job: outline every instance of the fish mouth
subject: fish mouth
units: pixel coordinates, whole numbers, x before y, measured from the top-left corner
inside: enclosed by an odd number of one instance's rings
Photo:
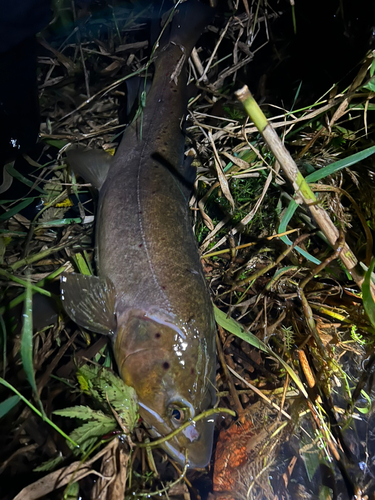
[[[211,456],[213,443],[213,436],[215,421],[214,417],[212,417],[194,422],[174,437],[160,445],[168,454],[172,458],[183,467],[193,468],[204,468],[209,464]],[[140,402],[140,414],[149,425],[148,429],[152,437],[157,438],[163,437],[175,430],[168,425],[162,418]]]

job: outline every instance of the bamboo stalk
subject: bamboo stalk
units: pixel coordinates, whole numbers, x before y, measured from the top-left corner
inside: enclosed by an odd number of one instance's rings
[[[332,247],[334,247],[339,237],[339,232],[326,212],[319,204],[316,197],[300,172],[296,164],[276,133],[272,126],[268,121],[253,97],[250,92],[247,86],[245,86],[234,94],[243,105],[247,113],[261,134],[289,180],[292,184],[295,192],[295,199],[298,204],[304,203],[307,206],[318,225],[327,238]],[[344,243],[340,258],[356,283],[361,287],[364,280],[364,273],[358,264],[358,261],[347,243]],[[372,292],[375,297],[375,288],[372,284]]]

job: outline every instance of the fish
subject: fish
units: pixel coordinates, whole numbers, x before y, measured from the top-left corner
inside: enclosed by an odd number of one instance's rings
[[[210,415],[196,422],[191,419],[215,406],[216,330],[212,302],[204,275],[192,227],[192,220],[188,200],[195,174],[193,167],[184,161],[185,137],[183,127],[187,112],[187,60],[200,35],[213,16],[213,9],[195,0],[190,0],[177,7],[172,21],[166,28],[155,53],[154,76],[142,115],[127,127],[114,158],[103,151],[73,149],[66,152],[71,168],[99,191],[96,225],[96,243],[95,254],[98,276],[88,276],[77,273],[64,274],[61,280],[61,299],[66,313],[78,324],[90,330],[110,337],[119,373],[126,384],[134,388],[138,397],[140,415],[154,438],[165,436],[187,423],[192,422],[174,437],[162,444],[162,448],[181,465],[197,469],[209,464],[212,450],[215,419]]]

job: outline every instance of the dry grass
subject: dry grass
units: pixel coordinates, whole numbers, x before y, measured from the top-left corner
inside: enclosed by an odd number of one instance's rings
[[[221,405],[236,410],[239,420],[227,415],[218,420],[219,439],[212,462],[213,486],[205,472],[194,472],[168,493],[169,497],[186,499],[209,490],[219,497],[242,499],[295,498],[303,489],[310,494],[319,494],[319,484],[326,484],[326,498],[362,491],[362,498],[373,493],[372,400],[373,328],[365,315],[359,287],[349,278],[336,250],[321,236],[308,209],[301,206],[289,221],[286,213],[294,193],[278,164],[232,95],[243,67],[251,64],[255,53],[262,48],[275,12],[258,10],[258,3],[242,3],[239,15],[217,18],[205,36],[206,47],[197,46],[189,63],[190,78],[198,83],[198,93],[190,100],[186,143],[194,155],[198,174],[190,203],[194,228],[214,303],[270,348],[268,355],[219,325],[217,342],[219,362],[216,382]],[[21,333],[12,327],[13,306],[23,303],[24,286],[15,280],[26,280],[56,296],[58,276],[71,268],[93,267],[93,234],[94,208],[88,186],[72,178],[63,155],[72,142],[107,149],[116,148],[121,130],[117,112],[124,95],[123,76],[132,73],[144,74],[149,52],[144,26],[146,10],[132,14],[125,10],[103,20],[94,17],[77,31],[68,21],[58,42],[41,40],[43,54],[39,60],[40,103],[42,115],[40,156],[28,160],[32,187],[42,188],[43,209],[30,217],[21,214],[20,199],[2,206],[14,215],[1,221],[0,245],[2,298],[2,377],[29,400],[34,400],[20,363]],[[182,475],[161,450],[150,454],[137,447],[130,457],[128,444],[115,440],[101,449],[95,449],[82,466],[75,463],[64,439],[22,402],[5,414],[0,442],[0,475],[9,478],[4,499],[40,478],[31,470],[62,453],[64,476],[58,486],[68,486],[74,497],[94,498],[101,484],[105,498],[116,498],[115,488],[125,488],[124,470],[132,471],[126,482],[127,492],[137,491],[137,497],[163,489]],[[367,126],[374,93],[362,85],[369,79],[368,60],[349,89],[333,98],[324,97],[307,108],[291,111],[264,105],[279,136],[285,141],[304,176],[341,159],[366,150],[374,132]],[[50,326],[34,334],[32,351],[37,393],[47,417],[56,409],[80,404],[93,404],[76,379],[76,365],[87,363],[111,364],[111,355],[104,339],[77,328],[59,310],[50,312]],[[314,191],[319,201],[359,261],[368,266],[371,259],[374,210],[371,163],[363,158],[362,163],[339,169],[315,182]],[[41,493],[50,498],[61,498],[54,473],[49,473]],[[53,417],[59,427],[69,434],[75,423]],[[131,439],[135,442],[143,441],[147,435],[141,426]],[[297,242],[302,253],[287,243],[289,237]],[[68,20],[81,13],[66,10]],[[13,394],[3,389],[1,401]],[[105,462],[111,459],[118,465],[112,468]]]

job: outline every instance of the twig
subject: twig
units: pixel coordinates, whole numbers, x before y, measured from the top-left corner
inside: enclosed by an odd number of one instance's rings
[[[229,387],[230,393],[233,399],[235,409],[240,419],[243,414],[244,410],[241,403],[231,375],[227,367],[224,354],[219,335],[216,333],[216,340],[217,350],[218,356],[224,372]],[[218,324],[218,328],[222,336],[224,333],[222,327]]]

